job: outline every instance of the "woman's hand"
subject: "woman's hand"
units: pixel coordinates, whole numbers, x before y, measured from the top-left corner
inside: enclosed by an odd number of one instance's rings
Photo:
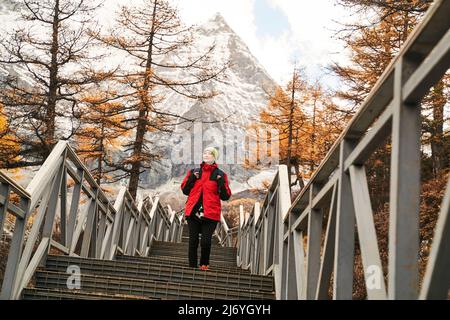
[[[194,169],[193,168],[192,172],[196,179],[199,179],[200,177],[200,169],[198,168]]]

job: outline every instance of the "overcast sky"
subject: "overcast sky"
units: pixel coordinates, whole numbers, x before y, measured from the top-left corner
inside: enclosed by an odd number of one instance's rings
[[[332,86],[336,86],[336,79],[326,75],[325,67],[333,60],[343,61],[344,57],[342,44],[332,38],[337,26],[332,20],[341,20],[345,18],[346,14],[342,8],[336,5],[335,0],[217,0],[169,0],[177,7],[183,20],[189,25],[195,24],[199,25],[211,18],[217,12],[221,13],[230,26],[243,40],[274,80],[281,84],[286,83],[290,77],[294,63],[300,66],[305,66],[308,76],[314,79],[318,78],[324,83]],[[118,4],[130,3],[142,0],[106,0],[104,10],[115,12]]]

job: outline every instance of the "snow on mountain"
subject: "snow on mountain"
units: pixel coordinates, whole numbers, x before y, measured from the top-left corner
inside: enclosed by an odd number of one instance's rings
[[[16,24],[17,19],[19,15],[20,3],[13,0],[0,0],[0,29],[2,33],[8,32],[12,31]],[[3,68],[0,65],[0,78],[9,76],[19,78],[19,82],[26,86],[32,86],[34,82],[27,73],[27,71],[23,68],[15,66],[16,67],[9,67]]]
[[[220,121],[216,123],[202,123],[202,130],[215,129],[224,139],[222,148],[221,141],[204,141],[203,147],[209,144],[219,147],[220,151],[228,150],[234,147],[232,141],[227,141],[226,131],[235,131],[243,135],[247,126],[254,122],[263,108],[267,106],[268,100],[267,92],[274,88],[276,84],[238,35],[232,30],[220,14],[217,14],[194,31],[195,44],[186,51],[176,53],[177,58],[184,60],[188,57],[201,55],[210,45],[215,44],[213,63],[220,65],[227,61],[231,63],[224,81],[211,81],[202,85],[202,89],[214,90],[221,93],[217,96],[202,102],[190,99],[169,91],[164,92],[166,99],[160,108],[188,119],[200,119],[205,122]],[[199,160],[182,165],[172,163],[171,152],[174,148],[181,149],[189,148],[188,144],[192,144],[193,139],[184,139],[188,129],[192,127],[191,123],[177,126],[174,135],[160,134],[152,134],[153,140],[158,148],[165,150],[165,156],[161,163],[142,175],[143,184],[145,188],[152,189],[162,185],[174,178],[180,178],[186,173],[186,169],[198,166]],[[247,170],[240,164],[221,163],[221,156],[219,156],[219,166],[225,170],[232,180],[236,181],[236,190],[248,187],[246,180],[259,172],[255,170]],[[179,77],[183,74],[177,71],[172,73],[163,73],[167,77]],[[172,57],[167,57],[168,61]]]
[[[267,99],[264,89],[272,89],[275,83],[238,35],[231,29],[220,14],[216,14],[214,17],[196,29],[194,33],[195,45],[188,51],[182,52],[180,60],[186,61],[187,56],[200,56],[210,45],[215,44],[213,62],[219,65],[227,61],[231,61],[231,66],[227,73],[225,83],[214,81],[205,85],[204,88],[217,90],[222,94],[198,106],[193,102],[181,97],[177,93],[170,92],[164,104],[165,108],[180,114],[188,115],[189,111],[194,112],[199,108],[205,108],[219,117],[231,116],[227,122],[243,125],[249,124],[254,116],[258,114],[262,106],[266,105]]]
[[[266,92],[274,88],[276,84],[239,36],[231,29],[221,14],[217,14],[208,21],[194,30],[194,44],[183,52],[179,52],[165,58],[168,62],[172,59],[179,59],[184,62],[190,57],[202,55],[208,47],[215,43],[215,48],[212,63],[220,65],[227,61],[231,63],[225,78],[221,81],[214,80],[201,85],[201,89],[214,90],[221,94],[213,98],[203,101],[192,100],[170,91],[161,92],[165,97],[164,101],[159,107],[163,110],[191,119],[197,118],[205,122],[220,121],[216,123],[203,123],[203,129],[215,129],[222,133],[228,130],[235,130],[242,134],[247,126],[254,122],[260,112],[268,104],[268,97]],[[198,165],[199,161],[181,164],[174,164],[171,157],[173,148],[184,148],[190,142],[183,139],[188,127],[193,124],[178,124],[174,134],[152,133],[150,138],[155,143],[149,148],[158,148],[163,150],[164,154],[163,159],[160,164],[155,164],[153,169],[143,173],[141,177],[141,184],[144,189],[157,189],[162,191],[170,189],[179,191],[179,184],[187,169]],[[230,177],[232,191],[235,193],[249,188],[260,187],[261,183],[257,177],[249,179],[253,176],[259,174],[259,170],[248,170],[240,164],[221,164],[221,159],[223,149],[219,158],[219,165]],[[13,0],[1,0],[0,5],[0,21],[2,28],[15,24],[18,9]],[[0,77],[15,73],[24,83],[33,84],[22,69],[16,67],[6,70],[0,68]],[[182,70],[163,73],[168,78],[179,78],[183,76]],[[211,143],[217,146],[220,141],[204,141],[204,146]],[[223,141],[227,148],[230,141]]]

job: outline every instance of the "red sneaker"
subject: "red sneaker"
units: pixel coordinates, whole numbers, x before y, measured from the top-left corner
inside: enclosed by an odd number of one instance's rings
[[[209,266],[207,265],[201,265],[200,268],[200,270],[204,271],[208,271],[209,270]]]

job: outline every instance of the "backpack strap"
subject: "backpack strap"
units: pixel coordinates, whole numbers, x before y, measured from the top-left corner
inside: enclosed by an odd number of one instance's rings
[[[224,172],[217,167],[212,171],[212,172],[210,176],[210,180],[214,180],[215,181],[217,180],[217,176],[220,175],[222,177],[224,176]]]

